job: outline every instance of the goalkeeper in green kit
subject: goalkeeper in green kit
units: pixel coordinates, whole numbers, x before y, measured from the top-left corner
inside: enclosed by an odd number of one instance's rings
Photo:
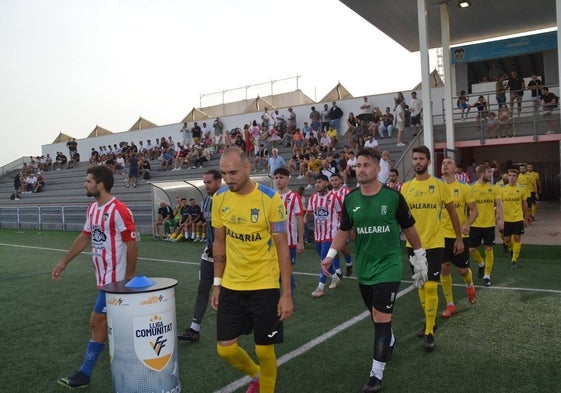
[[[402,254],[400,236],[400,228],[414,248],[414,254],[410,259],[414,273],[412,277],[417,288],[421,287],[427,279],[427,263],[425,253],[415,226],[415,221],[402,195],[398,192],[378,182],[378,174],[380,170],[380,155],[373,150],[365,148],[360,150],[357,155],[356,177],[360,187],[350,192],[345,199],[340,226],[327,255],[321,263],[324,274],[329,275],[328,269],[337,253],[343,248],[351,230],[355,231],[356,253],[355,263],[360,292],[365,305],[371,313],[374,326],[374,342],[372,366],[368,382],[364,386],[362,392],[381,392],[384,366],[390,359],[396,340],[391,327],[392,314],[402,275]]]

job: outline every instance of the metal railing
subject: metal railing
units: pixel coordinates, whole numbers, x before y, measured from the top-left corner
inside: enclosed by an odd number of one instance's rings
[[[5,229],[17,229],[74,231],[78,231],[82,229],[84,224],[87,204],[76,204],[72,205],[24,206],[4,207],[0,207],[0,228]],[[146,204],[137,204],[128,206],[134,216],[137,227],[141,233],[152,233],[153,211],[152,205]]]

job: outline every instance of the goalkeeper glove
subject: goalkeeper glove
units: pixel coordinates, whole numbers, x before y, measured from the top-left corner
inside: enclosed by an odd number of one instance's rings
[[[428,279],[428,266],[425,249],[421,248],[414,251],[414,255],[409,258],[409,261],[413,268],[413,273],[412,277],[414,284],[415,288],[421,288]]]

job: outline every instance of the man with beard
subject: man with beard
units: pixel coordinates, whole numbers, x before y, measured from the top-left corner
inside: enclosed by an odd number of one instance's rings
[[[93,262],[96,273],[98,296],[90,318],[91,338],[87,346],[83,362],[78,372],[68,377],[59,378],[57,382],[62,385],[71,388],[82,388],[89,385],[92,372],[98,358],[108,338],[105,294],[100,290],[105,284],[134,278],[137,256],[136,230],[132,214],[128,207],[110,194],[114,181],[114,177],[110,169],[104,166],[95,166],[88,169],[84,186],[88,197],[94,197],[96,201],[90,204],[87,210],[86,222],[82,231],[75,239],[70,249],[57,265],[52,269],[52,277],[55,281],[59,281],[66,266],[90,244]]]
[[[452,250],[454,255],[463,253],[464,247],[458,218],[450,191],[442,181],[430,175],[428,169],[431,164],[431,152],[426,146],[419,146],[412,149],[413,155],[412,163],[416,178],[402,185],[401,191],[411,210],[416,222],[416,226],[423,246],[426,250],[426,258],[428,262],[428,279],[419,290],[420,303],[424,311],[426,321],[423,334],[425,350],[430,351],[435,349],[434,330],[438,305],[438,294],[437,287],[440,277],[441,266],[443,261],[445,241],[442,223],[442,211],[444,206],[449,215],[454,231],[455,239]],[[413,246],[408,242],[407,244],[409,255],[414,256]]]
[[[420,239],[415,227],[415,221],[402,195],[398,192],[382,185],[378,180],[380,154],[369,149],[361,149],[357,155],[357,166],[356,170],[359,187],[348,194],[344,201],[340,226],[328,252],[321,264],[323,273],[329,276],[334,257],[344,248],[352,229],[355,233],[357,254],[355,259],[356,273],[362,300],[370,312],[374,327],[374,339],[372,367],[369,379],[362,389],[363,393],[381,392],[383,375],[386,364],[390,359],[396,340],[391,327],[393,309],[401,281],[402,265],[400,227],[413,248],[415,256],[411,261],[414,266],[415,273],[413,277],[417,286],[421,286],[427,278],[427,263]]]

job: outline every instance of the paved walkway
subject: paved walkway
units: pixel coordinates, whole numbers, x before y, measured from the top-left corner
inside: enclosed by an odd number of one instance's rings
[[[525,233],[522,237],[522,244],[547,245],[561,245],[561,208],[560,201],[538,201],[538,205],[536,221],[530,226],[525,229]],[[500,238],[496,238],[500,241]]]

